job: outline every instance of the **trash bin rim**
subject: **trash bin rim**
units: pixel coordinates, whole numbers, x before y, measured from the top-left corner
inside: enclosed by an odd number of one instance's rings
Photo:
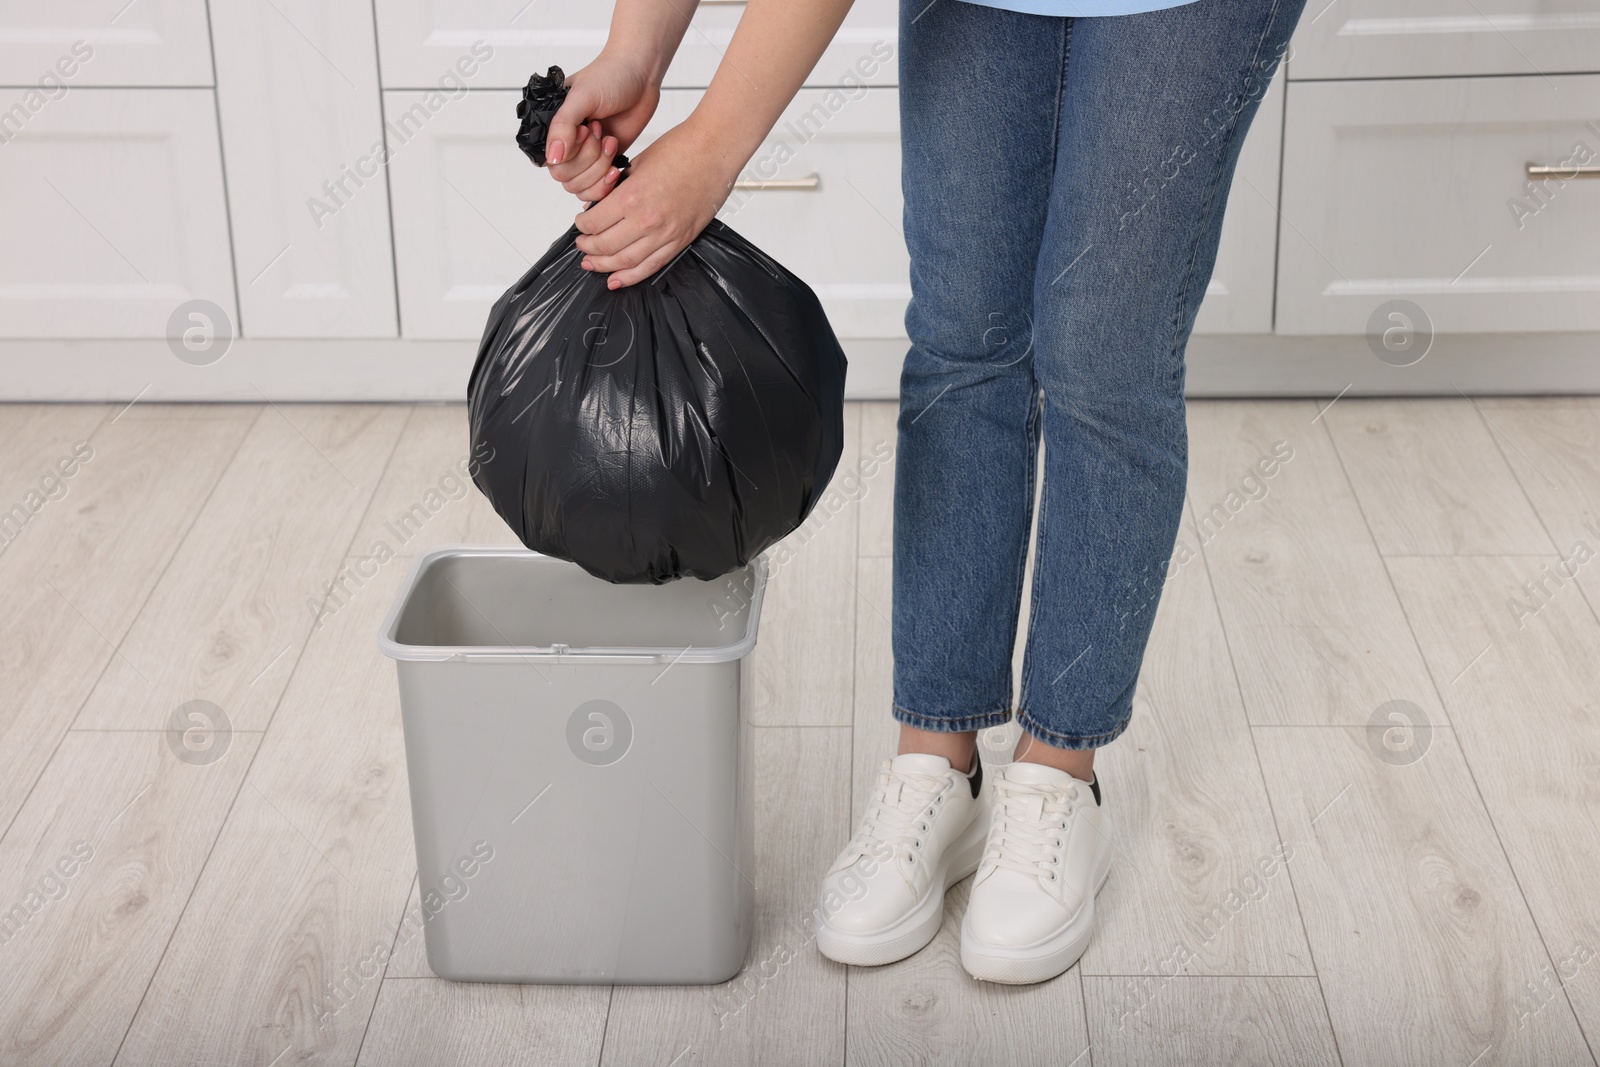
[[[563,664],[640,663],[717,663],[739,660],[750,654],[756,646],[760,612],[770,565],[764,552],[750,562],[755,578],[742,635],[730,644],[705,647],[608,647],[596,646],[562,649],[506,645],[469,646],[461,645],[417,645],[400,642],[396,634],[406,606],[422,575],[437,561],[449,557],[524,557],[554,559],[521,547],[473,545],[458,543],[437,546],[416,556],[377,635],[380,651],[392,660],[433,662],[464,661],[476,663],[499,662],[514,663],[532,661]]]

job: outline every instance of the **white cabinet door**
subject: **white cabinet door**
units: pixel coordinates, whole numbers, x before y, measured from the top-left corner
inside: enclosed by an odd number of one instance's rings
[[[1273,316],[1274,253],[1276,243],[1279,176],[1281,157],[1284,90],[1284,73],[1280,70],[1263,97],[1241,152],[1227,204],[1215,267],[1196,321],[1195,332],[1205,334],[1272,333]]]
[[[58,86],[207,86],[213,82],[205,0],[0,0],[0,86],[32,86],[53,75],[57,82],[50,87],[59,93]]]
[[[394,203],[395,249],[402,333],[409,338],[478,339],[491,304],[570,226],[581,205],[519,151],[515,143],[517,92],[500,90],[469,93],[429,113],[424,92],[384,92],[390,139],[390,182]]]
[[[1599,76],[1299,83],[1289,85],[1280,242],[1277,331],[1288,334],[1361,334],[1380,305],[1392,299],[1409,299],[1422,309],[1438,333],[1600,330],[1600,180],[1543,179],[1531,186],[1525,168],[1529,162],[1558,167],[1600,163]]]
[[[1294,34],[1289,72],[1290,80],[1504,74],[1548,74],[1600,71],[1600,8],[1591,0],[1385,0],[1311,0]]]
[[[218,4],[214,11],[220,111],[238,275],[243,334],[256,337],[392,337],[397,333],[386,182],[381,164],[383,131],[369,0],[276,0],[264,2]]]
[[[0,249],[0,336],[15,338],[65,337],[82,338],[163,337],[178,306],[198,297],[210,301],[234,317],[234,291],[213,95],[206,89],[80,89],[33,116],[23,131],[0,149]]]
[[[605,43],[613,5],[609,0],[377,0],[376,9],[385,88],[422,88],[434,86],[460,55],[479,41],[494,52],[479,85],[520,89],[531,74],[557,64],[570,73],[590,61]],[[853,84],[858,78],[868,84],[891,85],[896,83],[897,0],[857,0],[839,32],[806,82],[812,85]],[[721,0],[702,0],[663,84],[667,87],[705,87],[716,69],[745,5]]]

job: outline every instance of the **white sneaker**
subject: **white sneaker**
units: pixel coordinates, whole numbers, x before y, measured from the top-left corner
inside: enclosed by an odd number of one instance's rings
[[[1083,954],[1092,934],[1094,897],[1109,873],[1111,850],[1098,784],[1086,783],[1059,769],[1019,761],[996,770],[991,787],[994,795],[987,844],[961,927],[961,962],[975,979],[1019,985],[1043,981],[1065,972]]]
[[[825,874],[815,917],[818,949],[831,960],[854,965],[880,965],[900,960],[920,950],[933,938],[941,924],[945,889],[975,871],[982,855],[987,827],[987,793],[981,791],[982,768],[975,754],[972,775],[953,769],[946,758],[925,754],[901,754],[885,762],[858,831]]]

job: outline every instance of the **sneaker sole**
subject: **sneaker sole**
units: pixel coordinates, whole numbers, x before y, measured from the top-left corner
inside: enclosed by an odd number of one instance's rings
[[[1092,937],[1094,900],[1110,874],[1109,857],[1095,890],[1075,920],[1064,929],[1041,944],[1021,949],[1006,949],[980,943],[973,938],[964,917],[961,930],[960,953],[963,966],[974,979],[1002,984],[1034,984],[1054,978],[1071,968],[1081,957]]]
[[[975,872],[981,860],[987,838],[988,820],[980,814],[946,854],[944,878],[934,878],[926,895],[910,913],[886,929],[866,934],[841,931],[824,921],[817,923],[816,940],[819,951],[828,958],[843,964],[859,966],[879,966],[899,961],[917,953],[933,939],[942,923],[944,894],[947,889]]]

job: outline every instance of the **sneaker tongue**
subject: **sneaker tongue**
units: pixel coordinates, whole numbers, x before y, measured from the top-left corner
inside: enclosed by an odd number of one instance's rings
[[[947,772],[952,768],[948,759],[930,754],[914,753],[896,755],[891,762],[891,768],[894,772],[924,775],[935,775]]]
[[[1076,783],[1087,788],[1087,783],[1076,778],[1067,772],[1040,764],[1019,761],[1006,765],[1003,771],[1005,777],[1009,780],[1026,784],[1066,789]]]

